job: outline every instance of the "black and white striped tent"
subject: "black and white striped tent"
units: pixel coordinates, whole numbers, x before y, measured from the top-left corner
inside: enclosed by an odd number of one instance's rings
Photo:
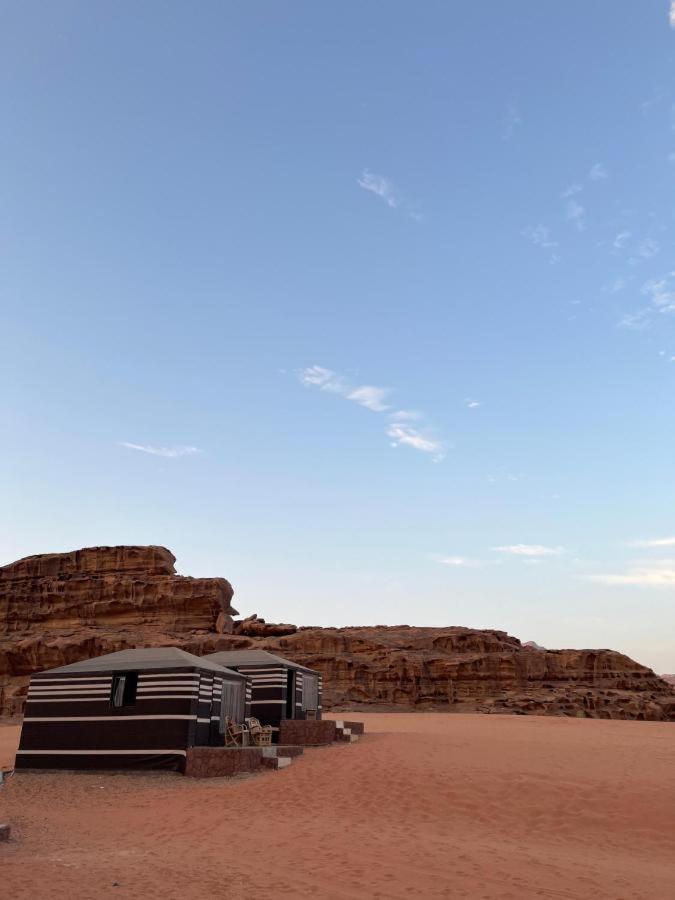
[[[190,746],[223,745],[224,716],[241,723],[250,710],[250,686],[246,677],[211,660],[198,657],[177,648],[162,648],[125,650],[38,673],[31,677],[16,764],[17,768],[83,769],[106,768],[162,768],[180,770],[184,768],[187,750]]]
[[[269,724],[277,732],[281,719],[321,718],[321,704],[322,682],[320,673],[263,650],[249,650],[223,651],[208,655],[204,659],[237,671],[247,676],[251,682],[251,714],[259,719],[262,724]]]

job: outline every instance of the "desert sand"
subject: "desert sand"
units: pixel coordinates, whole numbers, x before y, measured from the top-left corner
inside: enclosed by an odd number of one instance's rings
[[[0,817],[13,823],[13,841],[0,846],[1,893],[16,900],[123,898],[336,898],[594,898],[663,900],[675,895],[675,728],[672,724],[559,718],[396,713],[360,715],[369,733],[358,743],[308,751],[288,769],[229,780],[196,781],[171,774],[17,774],[0,793]],[[18,726],[0,726],[0,763],[10,764],[18,738]]]

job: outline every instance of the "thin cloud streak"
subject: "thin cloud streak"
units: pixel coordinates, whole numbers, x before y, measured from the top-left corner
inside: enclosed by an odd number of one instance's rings
[[[318,365],[314,365],[298,372],[299,379],[305,386],[336,394],[377,413],[386,413],[392,408],[384,401],[390,390],[372,385],[353,386],[344,378],[332,370]],[[440,462],[445,456],[444,444],[426,431],[412,427],[409,423],[423,417],[420,413],[414,410],[400,410],[387,415],[391,421],[385,432],[393,447],[401,445],[409,446],[421,452],[431,455],[434,462]]]
[[[537,226],[528,226],[523,230],[522,235],[532,242],[536,246],[546,249],[559,247],[558,242],[551,237],[549,228],[540,222]]]
[[[299,376],[301,381],[305,386],[316,387],[324,391],[340,395],[373,411],[380,412],[390,408],[382,402],[388,391],[384,388],[368,385],[353,387],[342,377],[331,370],[321,366],[315,365],[302,371]]]
[[[607,179],[609,177],[607,171],[605,167],[602,163],[596,163],[591,169],[589,173],[589,178],[593,181],[598,181]]]
[[[125,448],[164,458],[176,458],[184,456],[199,454],[203,452],[200,448],[191,446],[158,447],[151,445],[144,445],[127,442],[119,442],[119,445]]]
[[[373,173],[366,169],[362,173],[361,178],[357,179],[357,184],[365,190],[374,194],[385,202],[392,208],[396,208],[400,205],[392,184],[388,179],[380,175]]]
[[[366,385],[359,387],[347,394],[347,399],[351,400],[373,411],[380,412],[388,410],[389,406],[383,403],[384,398],[388,392],[386,389],[379,388],[374,386]]]
[[[482,560],[458,556],[451,556],[449,557],[438,557],[437,562],[445,566],[454,567],[479,568],[487,564]]]
[[[393,447],[397,447],[401,445],[409,446],[419,451],[426,453],[431,454],[434,462],[440,462],[445,456],[443,445],[441,442],[423,434],[421,431],[405,424],[395,422],[390,425],[387,430],[387,436],[391,438]]]
[[[513,545],[506,545],[495,547],[494,550],[498,552],[517,556],[530,557],[544,557],[559,556],[565,553],[565,549],[559,546],[553,547],[535,544],[517,544]]]
[[[675,587],[675,560],[664,560],[658,563],[637,563],[630,566],[623,573],[611,573],[591,575],[586,577],[592,582],[609,586],[631,586],[660,588],[667,587]]]
[[[643,284],[641,293],[648,298],[650,305],[623,315],[619,322],[619,327],[637,330],[643,330],[651,327],[660,315],[675,315],[675,270],[669,272],[661,278],[651,279]]]
[[[675,536],[669,537],[650,539],[640,539],[629,542],[630,547],[631,546],[646,548],[655,547],[666,547],[675,546]]]

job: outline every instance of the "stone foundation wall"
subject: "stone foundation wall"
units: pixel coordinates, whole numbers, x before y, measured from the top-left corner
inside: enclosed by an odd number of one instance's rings
[[[306,746],[315,746],[329,744],[336,740],[336,727],[334,721],[320,720],[281,720],[278,735],[278,744],[284,744]]]
[[[294,758],[303,754],[304,750],[303,746],[293,745],[284,745],[279,744],[275,745],[272,745],[278,757],[289,757]]]
[[[262,753],[260,748],[251,747],[245,748],[194,747],[188,749],[187,754],[185,773],[186,777],[195,777],[199,778],[231,776],[257,771],[261,766]]]

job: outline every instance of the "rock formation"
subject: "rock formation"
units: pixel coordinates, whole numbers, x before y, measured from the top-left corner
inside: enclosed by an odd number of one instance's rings
[[[376,704],[387,707],[406,706],[464,711],[503,712],[675,721],[675,691],[651,670],[612,650],[547,650],[523,646],[519,640],[501,631],[452,628],[380,627],[332,629],[299,629],[294,635],[265,641],[266,648],[323,672],[326,705]]]
[[[28,557],[0,568],[0,712],[16,713],[22,705],[21,695],[31,672],[126,647],[162,645],[184,642],[186,636],[197,632],[226,633],[232,629],[232,587],[225,579],[181,577],[175,574],[175,557],[165,547],[90,547],[70,553]]]
[[[524,644],[504,632],[457,627],[439,628],[392,627],[316,628],[269,623],[255,615],[232,623],[232,587],[223,578],[185,578],[175,575],[173,555],[163,547],[113,547],[31,557],[0,568],[0,715],[20,714],[31,672],[130,647],[175,645],[197,654],[256,645],[321,671],[324,677],[324,705],[499,712],[675,721],[675,690],[649,669],[612,650],[549,650]]]

